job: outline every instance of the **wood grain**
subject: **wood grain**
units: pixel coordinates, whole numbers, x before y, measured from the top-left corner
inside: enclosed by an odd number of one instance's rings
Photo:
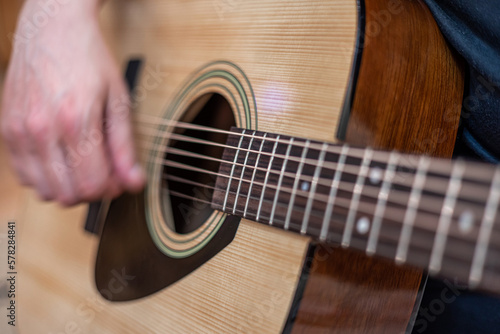
[[[463,63],[457,54],[451,50],[432,17],[430,12],[422,1],[406,1],[375,0],[365,2],[367,17],[367,35],[365,44],[362,50],[363,54],[348,128],[346,141],[352,144],[367,145],[379,148],[390,148],[413,153],[423,153],[433,156],[450,158],[453,151],[459,121],[464,85]],[[400,4],[391,13],[392,3]]]
[[[398,1],[376,0],[365,2],[366,22],[366,39],[362,49],[363,54],[350,119],[348,125],[346,141],[351,144],[364,145],[380,148],[394,148],[405,152],[424,153],[441,157],[451,157],[460,115],[464,76],[461,62],[450,50],[428,10],[421,1]],[[337,249],[338,256],[331,256],[325,261],[316,253],[312,266],[312,271],[301,302],[293,333],[309,333],[312,326],[319,333],[344,333],[348,327],[350,333],[373,333],[404,332],[408,323],[402,319],[409,319],[422,272],[408,268],[400,268],[378,259],[367,260],[365,255]],[[371,286],[360,295],[355,289],[344,292],[353,285],[347,283],[365,276],[365,272],[385,272],[384,276],[373,275],[363,283]],[[351,303],[354,295],[370,299],[372,309],[392,310],[375,319],[362,303]],[[310,312],[314,302],[319,297],[325,300],[323,312]],[[353,276],[348,272],[332,269],[341,266],[360,270]],[[334,306],[330,309],[333,314],[326,312],[326,306]],[[350,312],[340,311],[346,304]],[[335,301],[335,305],[327,304],[330,298]],[[399,297],[386,300],[392,294]],[[351,266],[360,261],[363,265]]]
[[[205,1],[117,0],[107,3],[103,16],[103,25],[116,58],[122,66],[131,57],[141,56],[147,62],[140,85],[146,95],[139,96],[136,112],[159,116],[171,105],[181,86],[204,65],[215,60],[230,60],[241,67],[252,84],[258,109],[258,129],[333,142],[351,69],[356,29],[356,0],[294,2],[282,1]],[[287,318],[310,239],[294,236],[242,220],[237,236],[231,245],[200,269],[168,289],[148,298],[128,303],[112,304],[104,301],[95,290],[93,282],[93,268],[97,239],[82,232],[85,206],[64,210],[55,205],[40,203],[30,192],[25,205],[26,213],[15,216],[21,225],[19,318],[21,333],[75,332],[90,333],[185,333],[189,332],[212,333],[276,333],[282,330]],[[367,287],[350,271],[338,273],[345,298],[365,292]],[[397,290],[383,289],[385,278],[372,276],[379,288],[374,290],[374,296],[381,298],[397,294]],[[373,310],[373,302],[360,297],[354,311]],[[354,324],[357,318],[350,318],[340,311],[332,320]],[[349,257],[343,263],[332,257],[337,264],[328,268],[349,268],[354,259]],[[195,94],[182,103],[174,118],[199,96]],[[159,71],[158,85],[151,87],[151,72]],[[392,287],[413,283],[411,278],[407,283],[393,281],[387,284]],[[365,326],[377,319],[371,312],[366,318]],[[309,323],[307,317],[299,317],[297,325]],[[141,150],[142,159],[147,160],[147,150]],[[405,301],[414,299],[414,294],[408,293]],[[256,116],[252,115],[252,124],[256,124]],[[239,102],[231,107],[243,107]],[[360,255],[359,262],[367,260]],[[367,270],[362,264],[360,271]]]
[[[358,252],[320,245],[316,249],[312,263],[305,293],[300,303],[300,310],[293,327],[292,333],[403,333],[408,325],[416,295],[415,294],[421,279],[421,271],[404,267],[397,267],[389,261],[366,257]]]
[[[295,2],[281,1],[205,1],[117,0],[107,2],[102,24],[117,60],[123,66],[130,57],[142,57],[145,61],[145,69],[139,84],[145,96],[141,95],[135,112],[161,116],[172,103],[182,86],[206,64],[218,60],[228,60],[240,67],[252,85],[258,110],[258,129],[333,141],[350,73],[356,28],[356,2],[352,0]],[[296,237],[243,220],[233,243],[201,268],[178,283],[155,295],[135,302],[112,304],[103,301],[93,287],[92,270],[97,240],[81,233],[84,210],[80,207],[68,212],[30,200],[24,233],[23,268],[22,294],[19,301],[23,318],[21,333],[63,332],[73,325],[84,333],[134,333],[139,332],[198,333],[276,333],[281,331],[286,320],[309,242],[308,238]],[[187,106],[206,91],[201,91],[181,103],[174,117],[178,117]],[[151,88],[151,74],[159,70],[158,86]],[[230,105],[234,110],[244,108],[240,102]],[[141,155],[146,162],[148,151],[143,149]],[[230,99],[224,90],[214,91]],[[228,86],[230,92],[235,95],[237,90]],[[255,115],[251,115],[252,125],[256,123]]]
[[[16,25],[17,19],[18,14],[24,1],[22,0],[0,0],[0,69],[5,68],[8,62],[10,56],[12,45],[12,35],[14,34]]]
[[[256,221],[263,224],[309,236],[316,240],[324,240],[331,245],[340,245],[385,258],[391,261],[399,261],[417,268],[433,271],[435,275],[465,283],[470,281],[471,270],[474,266],[482,272],[483,279],[469,283],[474,287],[492,293],[500,294],[500,283],[494,278],[500,275],[500,252],[493,247],[500,239],[500,217],[493,219],[489,241],[481,241],[480,234],[484,225],[478,217],[484,217],[489,199],[500,180],[500,169],[494,165],[477,162],[426,157],[401,153],[391,162],[394,152],[362,148],[349,148],[343,145],[311,141],[301,138],[241,129],[233,127],[226,142],[212,200],[212,207],[230,214]],[[392,165],[395,177],[388,183],[373,181],[371,176],[360,182],[362,198],[354,207],[353,191],[360,174],[363,158],[369,150],[374,153],[366,174],[376,171],[389,176]],[[416,176],[422,161],[427,161],[426,178],[422,185],[423,192],[418,203],[408,240],[404,240],[403,233],[407,215],[414,205],[410,199],[415,189]],[[482,244],[488,249],[484,264],[478,267],[474,259],[476,251]],[[464,231],[462,225],[464,214],[472,214],[473,222],[469,231]],[[366,231],[359,232],[356,222],[363,218],[368,222]],[[451,194],[456,196],[447,214],[442,209]],[[341,168],[338,162],[343,150],[349,161]],[[449,188],[454,179],[460,181],[457,189],[450,192]],[[336,185],[331,182],[338,171],[342,171]],[[445,231],[440,231],[443,221],[448,221],[449,225]],[[461,169],[461,176],[457,178],[456,169]],[[386,201],[380,202],[385,190]],[[350,215],[353,225],[348,224]]]
[[[0,167],[0,178],[1,182],[0,195],[0,275],[0,306],[2,310],[7,308],[10,301],[7,297],[6,291],[8,291],[7,286],[7,254],[6,250],[8,246],[7,222],[15,220],[22,221],[23,209],[25,202],[25,198],[27,190],[19,186],[13,171],[7,163],[8,159],[8,155],[4,144],[0,139],[0,159],[3,163]],[[6,320],[0,323],[0,332],[5,334],[16,333],[16,328],[8,325]],[[3,85],[4,73],[0,68],[0,106],[2,99],[2,91]],[[22,228],[22,226],[17,225]]]

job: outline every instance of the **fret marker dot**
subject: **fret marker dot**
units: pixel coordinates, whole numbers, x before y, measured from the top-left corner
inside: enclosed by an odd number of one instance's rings
[[[308,191],[310,188],[310,183],[306,181],[305,181],[301,183],[301,190],[304,191]]]
[[[371,169],[369,177],[372,184],[377,184],[381,182],[382,178],[382,171],[379,167],[375,167]]]
[[[465,210],[460,216],[458,223],[459,224],[459,228],[462,233],[467,233],[471,231],[473,227],[474,223],[474,214],[469,210]]]
[[[366,217],[361,217],[357,222],[356,228],[357,228],[358,233],[362,234],[366,234],[369,230],[370,226],[370,220]]]

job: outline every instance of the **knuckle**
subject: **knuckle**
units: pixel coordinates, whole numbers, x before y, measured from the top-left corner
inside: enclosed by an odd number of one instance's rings
[[[125,94],[118,98],[114,99],[108,106],[109,116],[113,118],[113,120],[118,121],[129,121],[131,116],[130,107],[130,98]]]
[[[66,107],[61,109],[58,115],[57,119],[61,129],[62,134],[71,138],[76,138],[78,134],[79,128],[80,130],[79,118],[72,108]]]
[[[26,134],[25,128],[23,122],[19,119],[15,118],[11,118],[4,121],[2,124],[1,130],[3,139],[8,143],[16,141],[23,138]]]
[[[39,113],[37,114],[33,114],[29,116],[26,120],[25,128],[31,137],[40,142],[46,142],[50,132],[50,120],[44,115]]]

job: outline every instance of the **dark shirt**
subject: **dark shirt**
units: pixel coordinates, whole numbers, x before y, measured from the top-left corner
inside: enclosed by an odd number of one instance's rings
[[[445,37],[465,60],[468,65],[462,113],[462,124],[457,141],[455,153],[498,164],[500,160],[500,0],[425,0]],[[456,334],[466,333],[495,334],[500,332],[500,298],[462,289],[457,289],[446,282],[430,279],[427,286],[412,333],[439,334],[451,333]]]
[[[479,156],[484,160],[496,163],[500,162],[500,2],[496,0],[425,0],[445,37],[454,48],[460,53],[467,63],[468,69],[462,112],[463,130],[457,144],[467,145]]]

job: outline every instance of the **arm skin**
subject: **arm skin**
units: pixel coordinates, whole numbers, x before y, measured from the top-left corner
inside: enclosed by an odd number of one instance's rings
[[[126,86],[102,36],[97,18],[101,0],[86,0],[52,1],[56,6],[44,24],[39,24],[34,33],[30,28],[42,11],[41,4],[47,1],[27,0],[20,15],[10,64],[7,73],[4,90],[1,119],[1,131],[8,148],[11,163],[21,183],[34,188],[43,200],[54,200],[64,205],[72,205],[85,201],[115,197],[124,191],[138,191],[144,186],[144,174],[135,156],[130,119],[129,101]]]

